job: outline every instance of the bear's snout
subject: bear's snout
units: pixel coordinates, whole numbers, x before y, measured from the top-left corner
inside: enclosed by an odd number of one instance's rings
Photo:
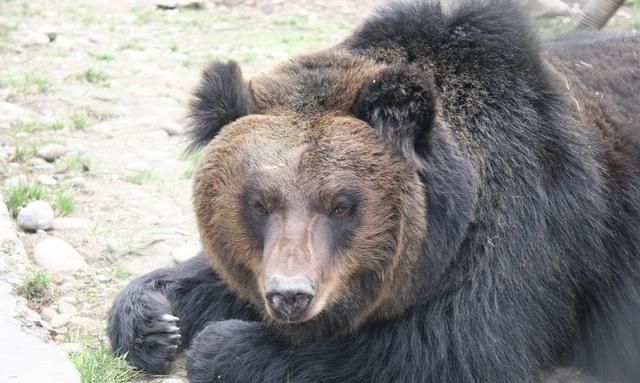
[[[266,283],[265,290],[265,297],[268,304],[274,314],[280,319],[289,322],[296,322],[302,320],[315,294],[315,283],[309,278],[303,276],[287,277],[278,275],[273,277]]]

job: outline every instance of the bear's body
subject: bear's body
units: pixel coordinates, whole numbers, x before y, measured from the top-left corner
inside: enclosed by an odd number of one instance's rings
[[[118,296],[109,317],[109,334],[114,348],[127,353],[128,361],[150,372],[161,372],[174,357],[180,337],[188,350],[188,369],[191,382],[303,382],[307,383],[412,382],[541,382],[549,371],[559,367],[574,367],[602,377],[628,382],[640,381],[640,182],[640,37],[585,34],[544,44],[540,50],[523,26],[523,20],[511,4],[501,2],[466,6],[445,13],[430,3],[394,5],[372,18],[338,47],[294,59],[245,83],[234,63],[214,64],[207,69],[193,105],[193,147],[205,147],[194,182],[194,202],[205,255],[137,279]],[[281,286],[295,286],[293,295]]]

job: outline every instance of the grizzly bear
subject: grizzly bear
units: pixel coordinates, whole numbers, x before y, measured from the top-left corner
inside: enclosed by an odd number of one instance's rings
[[[213,63],[205,70],[192,105],[192,150],[203,149],[193,184],[193,201],[203,247],[201,255],[174,267],[157,270],[132,282],[116,299],[109,317],[108,333],[113,347],[143,371],[162,373],[182,346],[187,349],[187,371],[191,382],[418,383],[532,383],[545,381],[554,370],[568,368],[593,378],[640,382],[640,39],[639,35],[579,34],[538,45],[517,7],[506,1],[479,1],[445,8],[430,2],[392,4],[378,12],[341,43],[332,48],[296,57],[246,81],[235,62]]]

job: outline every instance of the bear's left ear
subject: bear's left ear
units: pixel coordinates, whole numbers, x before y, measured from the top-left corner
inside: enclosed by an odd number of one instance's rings
[[[240,68],[237,63],[230,61],[226,63],[220,62],[211,63],[204,71],[198,87],[194,93],[194,98],[192,102],[189,115],[190,123],[188,134],[191,141],[187,151],[194,151],[201,148],[210,142],[224,126],[253,112],[254,106],[254,99],[249,84],[243,80]]]
[[[353,114],[358,118],[366,122],[377,131],[380,137],[399,150],[407,160],[411,162],[418,168],[424,168],[424,155],[428,149],[429,139],[429,134],[433,126],[436,113],[436,90],[432,75],[428,72],[414,65],[403,64],[384,68],[375,74],[362,88],[352,110]]]

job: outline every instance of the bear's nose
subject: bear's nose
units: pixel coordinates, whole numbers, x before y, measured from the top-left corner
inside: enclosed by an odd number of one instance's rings
[[[309,306],[314,296],[315,288],[315,283],[306,277],[295,277],[273,276],[267,283],[265,287],[265,296],[268,303],[274,312],[284,320],[290,322],[294,322],[299,320]]]

